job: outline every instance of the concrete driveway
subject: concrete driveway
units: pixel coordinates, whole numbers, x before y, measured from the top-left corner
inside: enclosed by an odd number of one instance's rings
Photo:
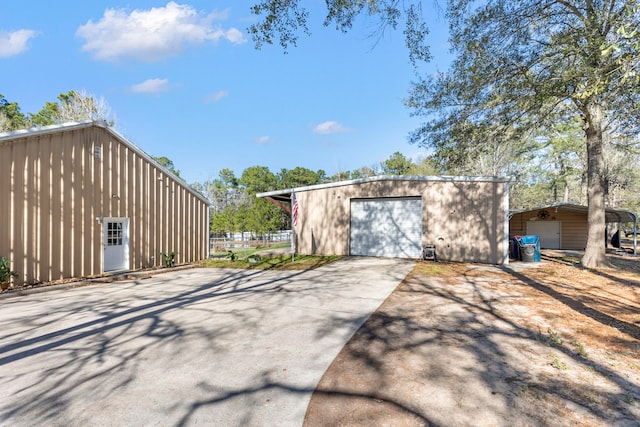
[[[195,269],[159,274],[151,278],[49,292],[0,300],[0,425],[88,426],[150,425],[167,426],[206,425],[244,426],[249,425],[301,425],[311,395],[322,375],[349,338],[407,275],[415,263],[401,260],[361,258],[348,258],[312,271],[295,272]]]

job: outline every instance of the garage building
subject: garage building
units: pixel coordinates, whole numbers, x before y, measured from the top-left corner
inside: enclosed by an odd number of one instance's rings
[[[9,258],[12,268],[20,274],[17,283],[36,283],[68,278],[87,277],[120,270],[133,270],[163,265],[161,253],[176,252],[176,263],[188,263],[208,257],[208,200],[103,122],[82,122],[0,133],[0,257]]]
[[[499,264],[508,262],[508,178],[477,177],[378,176],[369,178],[331,183],[257,194],[282,206],[288,206],[294,193],[298,206],[298,220],[295,229],[297,254],[370,256],[409,258],[421,258],[425,245],[435,245],[438,259]]]

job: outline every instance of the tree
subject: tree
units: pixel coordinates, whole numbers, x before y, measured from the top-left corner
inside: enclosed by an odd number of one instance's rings
[[[196,188],[201,189],[212,203],[211,222],[211,229],[212,233],[240,232],[249,231],[260,234],[280,228],[283,222],[280,208],[263,199],[256,199],[255,194],[261,192],[275,190],[278,183],[278,177],[263,166],[254,166],[244,170],[239,180],[233,171],[225,168],[220,171],[219,178],[200,184],[196,184]]]
[[[217,235],[221,234],[223,235],[228,232],[234,230],[234,207],[229,206],[224,209],[218,211],[214,211],[211,216],[211,220],[210,231]]]
[[[338,171],[330,178],[331,182],[337,182],[352,179],[354,179],[354,173],[349,171]]]
[[[419,160],[419,162],[413,164],[408,174],[414,175],[425,176],[432,176],[439,175],[440,173],[434,158],[430,156],[428,156]]]
[[[28,121],[26,116],[21,111],[20,107],[17,102],[10,102],[0,93],[0,132],[5,131],[10,131],[22,129],[28,126]]]
[[[638,169],[640,157],[637,150],[626,150],[610,142],[605,145],[603,152],[605,157],[604,164],[604,175],[605,198],[608,207],[623,208],[636,210],[639,203],[638,194],[637,190],[640,184],[640,173]]]
[[[270,171],[268,167],[262,166],[254,166],[245,169],[242,174],[238,182],[247,192],[250,196],[254,196],[258,193],[276,190],[278,179],[275,174]]]
[[[322,183],[326,176],[326,174],[322,169],[315,172],[309,169],[302,167],[295,167],[294,169],[288,170],[283,168],[278,175],[279,183],[279,188],[293,188],[314,185]]]
[[[604,229],[604,178],[603,135],[608,132],[637,136],[640,125],[640,4],[635,0],[488,0],[482,3],[471,0],[450,0],[447,12],[450,24],[452,47],[456,57],[449,72],[438,77],[424,76],[415,82],[406,104],[427,121],[410,135],[412,142],[431,147],[450,147],[449,154],[462,145],[461,153],[473,155],[474,148],[480,148],[479,154],[500,156],[489,159],[496,168],[502,160],[523,151],[518,141],[527,142],[533,130],[545,125],[556,108],[571,108],[582,119],[587,163],[588,237],[582,264],[588,268],[605,264]],[[328,11],[324,23],[343,31],[349,30],[356,16],[366,14],[380,17],[380,28],[395,27],[404,16],[406,41],[411,63],[431,59],[425,44],[427,28],[421,17],[420,1],[402,3],[391,0],[346,0],[339,2],[327,2]],[[257,47],[272,43],[277,34],[283,49],[296,44],[298,28],[308,33],[306,10],[295,0],[265,0],[252,7],[252,12],[263,19],[249,28]],[[401,10],[398,4],[407,5]]]
[[[385,175],[407,175],[414,166],[411,160],[407,158],[401,153],[396,151],[386,160],[381,164],[382,170]]]
[[[397,0],[343,0],[341,1],[327,1],[327,13],[324,20],[324,26],[335,25],[336,29],[343,32],[350,30],[356,17],[361,14],[369,16],[377,16],[379,20],[378,32],[382,32],[389,27],[395,29],[404,17],[405,35],[408,43],[423,45],[423,49],[415,50],[409,57],[413,60],[425,60],[429,55],[428,50],[423,43],[427,28],[421,20],[421,5],[419,1],[414,3],[409,2],[406,7],[401,9]],[[307,21],[309,14],[299,0],[265,0],[251,6],[251,12],[261,18],[258,22],[250,26],[248,30],[254,41],[256,48],[260,49],[265,44],[273,44],[276,37],[282,48],[286,51],[290,45],[296,47],[298,38],[298,30],[310,35]]]
[[[588,268],[606,264],[604,240],[604,174],[603,135],[613,130],[628,135],[637,135],[640,106],[639,68],[640,48],[637,35],[640,24],[640,6],[634,0],[584,0],[576,1],[552,0],[488,1],[480,5],[470,0],[451,2],[447,12],[450,18],[451,40],[456,57],[449,72],[435,78],[424,77],[414,87],[407,103],[424,116],[438,115],[412,134],[412,142],[439,146],[448,134],[459,132],[458,123],[491,124],[497,129],[512,130],[515,139],[523,139],[536,129],[546,125],[557,109],[572,109],[582,122],[587,164],[588,238],[582,264]]]
[[[29,118],[32,124],[36,126],[47,126],[62,122],[58,119],[59,115],[59,104],[56,102],[51,102],[47,101],[42,109],[38,112],[34,114],[30,114]]]
[[[238,188],[238,181],[233,170],[227,168],[223,168],[219,173],[220,180],[225,187],[230,188]]]
[[[110,126],[114,124],[113,116],[110,108],[104,98],[97,98],[83,90],[81,91],[72,90],[65,94],[60,94],[58,97],[59,101],[55,117],[56,121],[60,123],[75,121],[93,120],[96,121],[106,121]]]
[[[371,177],[376,176],[376,172],[372,168],[365,166],[362,167],[354,170],[350,172],[350,178],[353,179],[358,179],[367,178]]]
[[[54,102],[47,101],[42,109],[36,113],[23,114],[17,102],[9,103],[0,93],[0,131],[23,129],[32,126],[45,126],[74,121],[83,121],[87,120],[104,121],[111,127],[115,124],[110,108],[103,98],[97,98],[82,91],[76,91],[72,90],[67,93],[63,93],[58,96],[58,101]]]
[[[254,199],[250,205],[247,217],[247,226],[249,230],[257,234],[262,234],[282,228],[281,219],[281,208],[264,199]]]
[[[160,157],[154,157],[154,160],[178,177],[180,177],[180,171],[176,169],[174,164],[172,160],[171,161],[168,157],[162,156]]]
[[[581,119],[575,115],[564,121],[559,121],[554,124],[546,138],[546,144],[544,148],[544,156],[542,157],[543,173],[545,173],[552,191],[553,202],[570,202],[570,188],[578,186],[577,191],[574,197],[574,201],[579,200],[581,193],[580,186],[582,175],[585,169],[584,160],[582,155],[584,143]],[[562,197],[557,193],[562,190]]]

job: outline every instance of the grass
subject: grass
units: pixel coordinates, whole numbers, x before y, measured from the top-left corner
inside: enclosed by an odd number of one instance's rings
[[[555,347],[559,347],[563,344],[563,340],[559,333],[548,327],[547,333],[547,337],[542,333],[538,327],[537,340],[549,346]]]
[[[581,261],[581,257],[571,256],[562,256],[554,259],[558,260],[571,265],[579,265]]]
[[[566,370],[568,369],[568,365],[564,362],[560,360],[559,360],[557,356],[554,356],[552,362],[551,361],[551,366],[559,370]]]
[[[238,258],[243,258],[255,253],[265,250],[271,249],[286,248],[290,247],[290,243],[281,243],[263,247],[256,247],[236,249],[231,249],[232,252],[235,253]],[[225,250],[220,252],[212,252],[211,255],[213,257],[222,257],[226,256],[229,250]]]
[[[290,254],[270,256],[250,256],[257,255],[255,250],[248,254],[244,253],[240,254],[236,252],[236,259],[232,260],[229,258],[211,258],[200,262],[199,265],[203,267],[214,268],[234,268],[258,270],[306,270],[316,268],[331,263],[343,257],[339,256],[325,256],[303,255],[296,255],[293,261]]]
[[[525,385],[519,388],[516,393],[518,397],[522,397],[529,391],[529,387]]]
[[[577,354],[584,358],[588,358],[588,354],[584,346],[581,342],[576,339],[572,343],[576,349]]]
[[[445,268],[440,265],[433,263],[421,263],[416,267],[420,273],[428,277],[436,277],[441,275],[445,272]]]

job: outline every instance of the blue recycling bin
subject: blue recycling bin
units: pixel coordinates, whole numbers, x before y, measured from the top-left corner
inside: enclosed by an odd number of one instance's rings
[[[515,259],[516,260],[520,260],[519,243],[520,236],[515,236],[511,239],[510,244],[510,252],[511,258]]]
[[[520,255],[520,259],[524,262],[540,262],[540,249],[539,236],[535,235],[524,235],[526,236],[521,236],[518,240],[519,251]]]

